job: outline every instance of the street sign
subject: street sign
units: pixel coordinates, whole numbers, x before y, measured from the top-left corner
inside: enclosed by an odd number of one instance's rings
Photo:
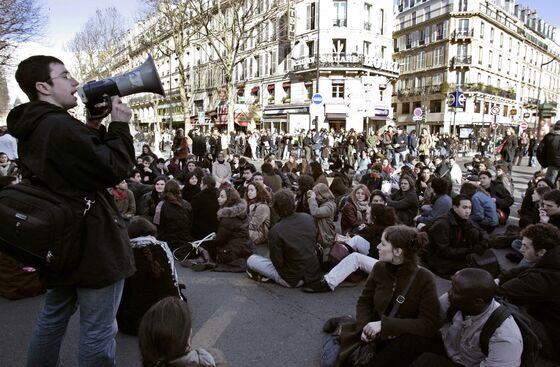
[[[323,103],[323,98],[321,94],[317,93],[312,96],[312,102],[317,105]]]
[[[493,106],[491,109],[491,114],[494,115],[498,115],[500,112],[500,107],[498,106]]]
[[[448,105],[451,107],[459,108],[463,108],[465,105],[466,98],[463,92],[459,91],[455,91],[447,95],[449,100]]]
[[[423,112],[421,107],[416,107],[413,112],[414,117],[422,117]]]
[[[522,130],[526,130],[528,127],[528,123],[526,121],[522,121],[524,122],[521,122],[520,126]]]
[[[514,116],[517,115],[517,111],[515,108],[511,109],[510,114],[510,115]]]
[[[498,125],[497,122],[493,122],[491,126],[492,126],[492,129],[497,129]]]
[[[527,112],[523,114],[523,118],[529,118],[530,117],[530,113]]]

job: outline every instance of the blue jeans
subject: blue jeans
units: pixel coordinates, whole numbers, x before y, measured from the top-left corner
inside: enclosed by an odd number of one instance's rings
[[[60,347],[70,318],[79,306],[80,312],[79,367],[103,367],[115,366],[116,336],[117,330],[116,315],[120,302],[124,284],[124,279],[109,286],[99,289],[91,289],[72,287],[64,287],[47,290],[44,305],[33,333],[28,353],[27,367],[54,367],[58,365]]]

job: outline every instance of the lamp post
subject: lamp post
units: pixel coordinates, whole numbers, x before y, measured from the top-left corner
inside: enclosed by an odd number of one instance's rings
[[[319,93],[320,66],[320,54],[319,56],[320,48],[320,0],[317,0],[316,4],[317,20],[317,30],[316,53],[316,80],[315,93]],[[318,114],[316,118],[315,129],[318,130],[319,120],[319,116]]]
[[[555,55],[553,58],[546,62],[541,63],[540,68],[539,79],[537,97],[537,120],[538,120],[535,124],[535,128],[537,128],[537,141],[539,141],[541,137],[541,130],[542,126],[541,119],[540,98],[541,88],[542,74],[543,68],[544,66],[549,64],[556,60],[557,58]]]

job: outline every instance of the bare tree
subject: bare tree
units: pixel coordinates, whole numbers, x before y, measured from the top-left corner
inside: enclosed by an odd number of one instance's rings
[[[175,55],[177,62],[177,71],[179,78],[179,86],[178,84],[180,102],[186,131],[190,128],[190,111],[188,90],[187,67],[185,60],[185,56],[190,46],[191,37],[198,31],[196,20],[192,18],[187,6],[187,2],[179,0],[144,0],[151,13],[156,19],[153,26],[153,32],[148,33],[141,41],[148,47],[155,47],[165,56],[170,58]],[[170,103],[173,98],[173,94],[168,96]]]
[[[25,42],[41,34],[47,18],[40,5],[37,0],[0,0],[0,66],[9,64],[14,50],[19,43]]]
[[[5,71],[3,67],[0,67],[0,122],[4,121],[10,109],[10,101],[9,92],[5,75]]]
[[[126,29],[126,23],[124,17],[119,13],[115,7],[111,7],[103,9],[97,9],[95,15],[89,18],[83,27],[66,46],[66,49],[72,53],[76,61],[78,77],[85,81],[96,79],[102,79],[108,77],[111,71],[108,67],[113,56],[115,48],[125,33]]]
[[[270,7],[265,7],[271,3],[260,0],[216,0],[212,1],[186,0],[193,17],[199,26],[199,34],[198,43],[208,45],[212,51],[212,56],[221,71],[228,102],[228,116],[227,120],[229,133],[234,130],[234,105],[235,101],[234,84],[234,75],[235,67],[259,47],[257,40],[264,25],[273,20],[276,31],[283,32],[276,21],[284,16],[287,8],[285,4],[279,5],[273,1]]]

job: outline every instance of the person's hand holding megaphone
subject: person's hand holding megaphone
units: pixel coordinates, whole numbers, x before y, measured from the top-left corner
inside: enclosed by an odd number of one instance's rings
[[[110,102],[110,103],[105,102],[99,103],[94,106],[98,112],[100,117],[92,118],[88,112],[87,125],[97,130],[104,118],[108,115],[110,110],[111,117],[111,121],[128,122],[131,120],[132,112],[128,105],[122,102],[121,98],[118,96],[112,96]]]

